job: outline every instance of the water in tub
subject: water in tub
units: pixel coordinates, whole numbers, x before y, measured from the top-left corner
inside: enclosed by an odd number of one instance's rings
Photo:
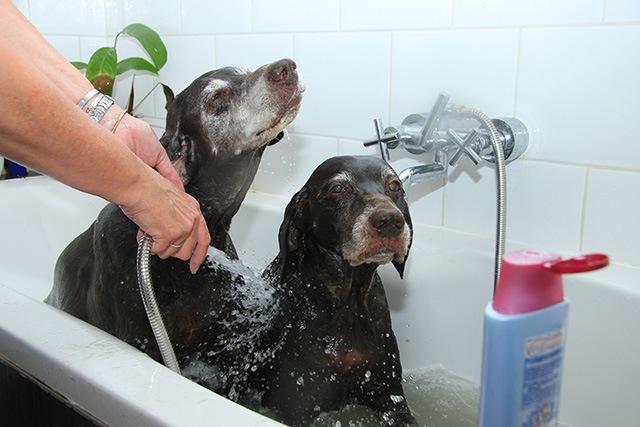
[[[434,365],[405,373],[403,383],[406,398],[419,426],[435,427],[468,427],[477,426],[479,397],[479,385],[447,371],[442,365]],[[323,414],[316,419],[311,427],[360,427],[383,426],[388,425],[389,421],[365,407],[349,406],[339,411]]]
[[[406,399],[419,425],[427,425],[431,427],[457,427],[476,426],[479,400],[479,389],[478,384],[456,376],[439,364],[405,373],[403,382]],[[258,316],[269,310],[272,294],[267,283],[260,277],[260,272],[236,260],[229,260],[224,253],[210,248],[208,255],[211,263],[224,265],[228,270],[243,278],[243,282],[248,286],[241,287],[236,296],[246,301],[251,311]],[[312,427],[364,427],[389,425],[389,420],[365,407],[351,405],[338,411],[322,414],[313,422]],[[187,367],[183,373],[192,378],[202,376],[205,383],[211,380],[210,376],[215,373],[200,364]]]

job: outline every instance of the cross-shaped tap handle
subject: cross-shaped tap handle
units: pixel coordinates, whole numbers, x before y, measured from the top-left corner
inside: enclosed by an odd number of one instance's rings
[[[385,134],[382,125],[382,119],[374,119],[374,125],[376,133],[376,137],[369,140],[363,142],[364,146],[378,145],[382,158],[385,162],[389,162],[389,145],[395,146],[400,139],[396,132],[388,133]]]
[[[449,161],[449,166],[454,166],[463,154],[470,158],[472,162],[477,166],[482,159],[474,150],[471,145],[479,136],[477,129],[473,129],[464,139],[457,132],[450,128],[447,133],[451,139],[458,147],[457,151],[454,154]]]

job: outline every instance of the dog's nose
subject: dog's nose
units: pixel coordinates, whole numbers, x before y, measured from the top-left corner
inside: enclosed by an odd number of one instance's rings
[[[403,230],[405,223],[404,217],[398,210],[386,209],[379,209],[370,215],[369,220],[372,227],[383,237],[393,237],[399,235]]]
[[[294,83],[297,79],[296,64],[293,60],[289,59],[283,59],[276,62],[271,65],[268,73],[270,80],[276,83],[285,84],[289,84]]]

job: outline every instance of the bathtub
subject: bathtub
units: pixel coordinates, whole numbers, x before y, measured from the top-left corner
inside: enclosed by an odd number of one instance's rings
[[[0,361],[16,370],[95,423],[118,426],[280,425],[273,421],[226,400],[175,374],[138,351],[103,332],[41,302],[50,290],[55,259],[67,243],[90,224],[104,204],[101,199],[77,192],[45,176],[0,182]],[[410,373],[436,366],[478,384],[480,373],[483,310],[491,295],[493,268],[493,242],[485,238],[420,224],[419,214],[414,213],[414,241],[404,279],[399,279],[393,268],[381,268],[405,371]],[[565,289],[571,304],[560,413],[562,426],[638,426],[640,415],[640,285],[638,269],[614,264],[601,272],[565,277]],[[272,259],[277,249],[277,231],[288,199],[250,192],[232,227],[232,233],[241,258],[251,266],[262,267]],[[446,425],[446,415],[432,414],[429,425]],[[517,245],[509,244],[507,250],[522,249]]]

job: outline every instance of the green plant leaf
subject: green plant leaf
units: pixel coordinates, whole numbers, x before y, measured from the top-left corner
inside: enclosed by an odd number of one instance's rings
[[[152,29],[142,24],[135,23],[127,26],[117,35],[116,40],[121,35],[126,35],[135,38],[149,55],[157,70],[159,70],[166,64],[167,58],[167,50],[159,35]]]
[[[137,57],[130,57],[132,58],[127,58],[117,63],[116,70],[116,74],[119,75],[130,70],[147,71],[157,75],[158,71],[156,67],[145,59]]]
[[[84,62],[76,61],[71,61],[70,63],[77,69],[81,71],[87,68],[88,64]]]
[[[99,76],[108,76],[115,80],[116,72],[117,56],[115,48],[111,47],[102,47],[94,52],[87,65],[86,78],[92,80]]]
[[[117,56],[115,48],[111,47],[105,47],[97,49],[90,59],[86,71],[85,76],[93,85],[97,89],[103,93],[108,95],[112,95],[113,86],[116,73]]]

